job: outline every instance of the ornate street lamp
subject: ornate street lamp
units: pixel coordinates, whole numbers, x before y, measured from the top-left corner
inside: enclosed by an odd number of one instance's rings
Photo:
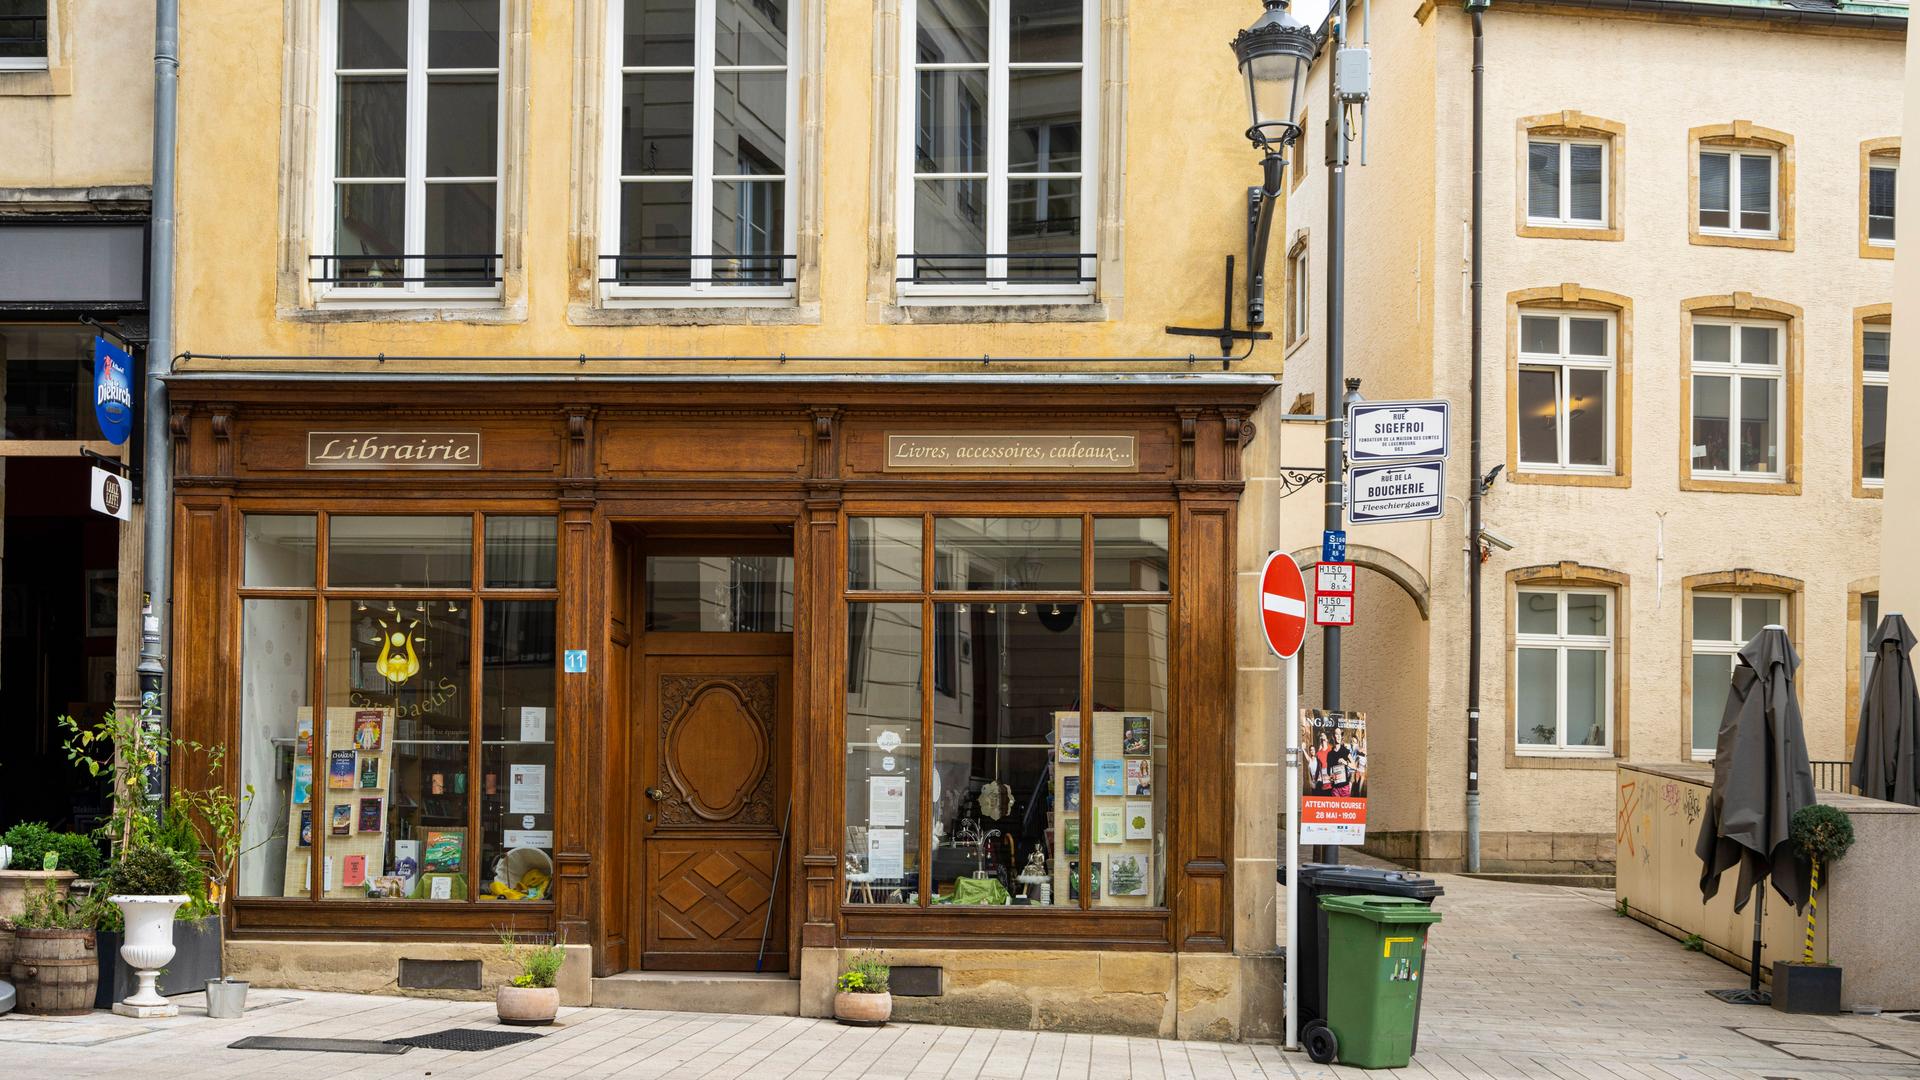
[[[1263,155],[1263,185],[1249,190],[1248,322],[1256,327],[1264,323],[1264,270],[1276,198],[1281,194],[1286,150],[1300,137],[1307,71],[1320,45],[1315,30],[1288,12],[1288,0],[1264,0],[1266,10],[1257,21],[1234,39],[1232,46],[1245,84],[1250,120],[1247,137]]]

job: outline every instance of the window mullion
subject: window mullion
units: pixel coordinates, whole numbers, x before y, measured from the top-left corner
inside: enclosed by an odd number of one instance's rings
[[[693,79],[693,137],[690,239],[691,246],[690,277],[696,278],[715,278],[713,239],[714,114],[717,76],[715,71],[716,17],[714,0],[697,0],[695,7],[695,71]],[[707,292],[712,281],[696,281],[691,285],[695,292]]]
[[[404,221],[404,253],[417,257],[403,259],[404,292],[420,292],[424,286],[424,260],[416,256],[424,254],[425,230],[424,214],[427,125],[427,81],[425,71],[428,60],[428,0],[409,0],[407,20],[407,77]]]
[[[1555,749],[1564,751],[1567,747],[1567,727],[1568,697],[1570,689],[1567,671],[1568,647],[1563,633],[1560,643],[1555,647],[1556,665],[1556,726]],[[1561,594],[1561,602],[1564,610],[1565,594]]]
[[[1007,285],[1008,201],[1009,197],[1008,168],[1010,15],[1010,0],[991,0],[989,60],[988,201],[987,253],[1001,256],[986,260],[989,289],[1002,292]]]
[[[1564,223],[1571,222],[1571,190],[1573,182],[1571,156],[1572,142],[1563,140],[1558,143],[1560,159],[1559,210],[1559,220]]]

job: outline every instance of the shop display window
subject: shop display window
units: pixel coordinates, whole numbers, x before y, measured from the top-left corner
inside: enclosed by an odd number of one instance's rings
[[[330,900],[539,901],[551,896],[557,682],[556,522],[537,515],[248,515],[243,533],[241,783],[255,792],[250,827],[263,832],[241,862],[241,896],[311,897]]]
[[[848,519],[845,900],[848,904],[1033,908],[1164,907],[1169,719],[1171,539],[1167,518],[1093,516],[943,517]]]

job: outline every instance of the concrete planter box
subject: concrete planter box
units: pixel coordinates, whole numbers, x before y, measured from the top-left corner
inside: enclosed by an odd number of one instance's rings
[[[14,920],[24,912],[26,894],[29,889],[37,892],[45,888],[47,882],[54,883],[56,894],[64,898],[76,876],[72,871],[61,870],[49,871],[8,869],[0,871],[0,919]]]
[[[891,993],[838,992],[834,999],[834,1016],[843,1023],[867,1026],[877,1026],[884,1023],[890,1018],[892,1006]]]
[[[558,988],[552,987],[518,987],[504,985],[498,988],[496,996],[497,1013],[500,1023],[517,1026],[543,1026],[553,1023],[557,1016],[560,1000]]]
[[[222,919],[217,915],[198,920],[175,922],[173,929],[174,956],[160,975],[157,985],[161,996],[172,996],[204,990],[207,981],[222,977]],[[124,939],[121,933],[103,931],[98,934],[100,975],[95,1001],[96,1008],[108,1009],[134,992],[137,981],[134,969],[119,956]]]
[[[1831,1015],[1841,1012],[1842,980],[1842,967],[1831,965],[1778,962],[1772,966],[1772,1008],[1787,1013]]]

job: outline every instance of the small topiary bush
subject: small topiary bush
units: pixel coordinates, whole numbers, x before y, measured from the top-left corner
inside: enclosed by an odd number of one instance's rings
[[[107,895],[154,896],[190,894],[199,884],[199,870],[173,850],[160,847],[141,846],[126,851],[109,867],[104,883]]]
[[[97,843],[90,837],[74,833],[57,832],[42,822],[21,822],[0,835],[0,843],[13,848],[11,870],[40,870],[46,852],[53,851],[58,855],[57,869],[73,871],[79,878],[92,879],[99,874],[105,859]]]

